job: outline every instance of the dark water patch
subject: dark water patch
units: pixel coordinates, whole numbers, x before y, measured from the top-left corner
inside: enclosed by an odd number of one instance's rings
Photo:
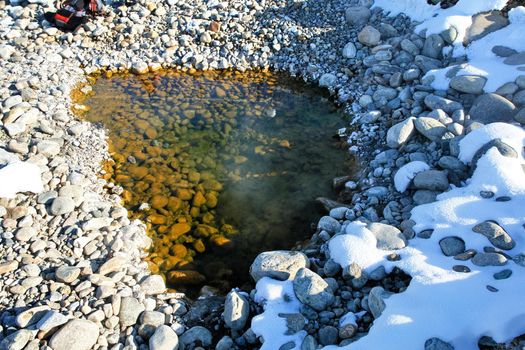
[[[87,101],[86,119],[93,122],[101,122],[108,131],[110,150],[113,161],[107,164],[105,177],[123,188],[122,198],[132,217],[145,221],[153,243],[148,259],[152,271],[162,273],[170,286],[183,291],[194,291],[206,284],[225,291],[249,281],[248,268],[256,254],[264,250],[287,249],[312,235],[312,225],[322,213],[315,203],[315,198],[321,196],[336,198],[331,185],[332,178],[352,174],[354,167],[344,144],[332,136],[346,124],[343,115],[329,100],[325,92],[284,75],[264,72],[211,72],[201,73],[163,72],[144,76],[116,76],[109,79],[99,79],[94,86],[94,96]]]

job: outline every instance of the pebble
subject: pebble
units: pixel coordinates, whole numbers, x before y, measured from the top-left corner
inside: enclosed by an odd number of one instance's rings
[[[367,25],[369,26],[366,26],[359,32],[358,37],[359,42],[365,45],[370,46],[375,46],[379,44],[381,35],[379,31],[375,28],[372,26]]]
[[[372,223],[368,225],[368,229],[373,233],[377,240],[377,248],[384,250],[391,250],[400,249],[404,248],[407,244],[405,237],[401,231],[395,227],[390,225],[379,223]]]
[[[123,297],[120,304],[119,318],[121,326],[125,327],[130,326],[135,324],[140,314],[145,308],[136,298],[132,297]]]
[[[210,331],[205,328],[201,326],[194,326],[185,332],[179,339],[180,344],[183,349],[190,346],[191,344],[195,344],[199,341],[201,346],[206,347],[210,346],[212,343],[212,335]]]
[[[440,240],[439,243],[440,247],[442,251],[445,256],[455,256],[465,251],[465,245],[464,241],[460,238],[455,236],[449,236],[451,237],[446,237]]]
[[[75,319],[70,321],[59,329],[51,338],[49,341],[49,346],[54,350],[69,350],[73,349],[78,350],[89,350],[95,345],[99,336],[99,329],[97,325],[91,321],[78,319]]]
[[[66,197],[59,197],[61,196],[54,198],[52,203],[50,207],[50,211],[52,215],[62,215],[67,214],[71,212],[75,209],[75,203],[72,198]]]
[[[171,350],[179,348],[179,339],[176,333],[169,327],[165,325],[163,325],[156,328],[155,332],[153,334],[149,339],[149,350]]]
[[[506,264],[507,263],[507,259],[502,254],[494,253],[477,253],[471,260],[474,265],[481,266],[501,266]]]
[[[233,330],[240,330],[244,328],[246,324],[249,314],[249,303],[247,299],[240,293],[236,291],[232,291],[227,294],[226,299],[224,306],[224,311],[223,315],[226,326],[227,327]]]
[[[515,242],[509,234],[500,226],[496,223],[492,221],[486,221],[477,225],[472,228],[473,231],[481,234],[488,238],[491,243],[497,248],[505,250],[509,250],[515,248]]]
[[[334,296],[331,289],[326,281],[322,279],[319,275],[306,268],[301,268],[297,273],[293,281],[293,288],[297,297],[302,303],[307,305],[318,311],[321,311],[332,304],[334,300]]]
[[[269,252],[264,252],[258,255],[250,267],[250,275],[256,282],[263,277],[268,277],[280,280],[285,280],[294,277],[299,270],[306,267],[309,267],[309,260],[303,253],[291,251],[271,251]]]

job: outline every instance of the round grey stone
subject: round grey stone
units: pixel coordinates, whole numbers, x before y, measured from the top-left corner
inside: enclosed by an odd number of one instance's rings
[[[59,196],[54,199],[50,207],[50,211],[52,215],[60,215],[67,214],[71,212],[75,209],[75,203],[73,199],[69,197],[63,197]]]
[[[477,97],[469,111],[471,120],[486,124],[499,121],[504,122],[508,122],[513,120],[513,117],[517,111],[515,106],[512,102],[501,96],[493,93],[487,93],[489,94],[484,94]]]
[[[381,34],[378,30],[371,26],[365,26],[359,33],[358,35],[358,39],[361,44],[368,46],[375,46],[380,43],[380,38]]]
[[[318,311],[321,311],[332,304],[334,300],[334,296],[331,289],[326,281],[322,279],[319,275],[306,268],[301,268],[297,273],[293,282],[293,288],[297,297],[302,303],[307,305]]]
[[[354,7],[350,7],[346,9],[345,14],[346,19],[347,23],[353,26],[360,26],[366,24],[371,15],[371,12],[369,8],[362,6],[356,6]]]
[[[177,335],[174,330],[169,327],[165,325],[160,325],[155,331],[149,340],[149,350],[171,350],[178,349],[179,344],[179,340]]]
[[[452,78],[450,82],[450,87],[460,92],[474,94],[479,94],[483,93],[483,89],[487,81],[486,77],[471,75],[463,75],[461,76],[457,76]]]
[[[465,242],[460,238],[456,236],[451,236],[441,239],[439,242],[440,247],[442,251],[445,256],[454,256],[458,254],[463,253],[465,250]]]
[[[506,264],[507,260],[502,254],[494,253],[477,253],[471,260],[474,265],[481,266],[501,266]]]
[[[201,326],[194,326],[181,335],[179,339],[181,345],[186,348],[193,344],[195,345],[199,345],[203,347],[209,347],[212,343],[212,335],[210,331],[205,328]]]
[[[332,345],[337,343],[338,335],[338,329],[332,326],[323,326],[319,331],[319,341],[321,345]]]
[[[294,278],[298,270],[302,268],[309,267],[309,260],[304,253],[292,251],[271,251],[267,252],[264,252],[258,255],[250,267],[250,275],[256,282],[263,277],[268,277],[280,280],[286,280],[289,278]]]

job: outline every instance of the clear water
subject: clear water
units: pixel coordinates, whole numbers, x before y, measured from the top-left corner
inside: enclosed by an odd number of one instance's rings
[[[98,79],[94,87],[94,95],[85,102],[89,109],[85,116],[87,120],[101,123],[108,131],[112,161],[105,165],[107,179],[123,187],[124,203],[133,217],[145,220],[154,243],[148,258],[152,271],[162,273],[171,287],[187,292],[197,290],[204,285],[210,285],[225,291],[249,281],[248,269],[255,256],[263,250],[290,249],[295,243],[311,236],[312,226],[323,212],[315,203],[316,196],[337,197],[332,188],[332,178],[352,174],[354,167],[344,144],[333,137],[338,129],[346,124],[343,116],[328,99],[326,93],[285,75],[263,72],[213,72],[199,73],[163,72],[142,76],[118,76]]]

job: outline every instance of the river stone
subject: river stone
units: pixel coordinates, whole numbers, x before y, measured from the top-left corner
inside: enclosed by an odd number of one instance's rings
[[[157,328],[153,334],[149,339],[149,350],[177,350],[179,347],[179,340],[177,335],[174,330],[169,327],[170,326],[162,325]]]
[[[500,45],[495,45],[491,50],[494,54],[500,57],[508,57],[518,53],[517,51],[513,49],[506,46]]]
[[[338,329],[332,326],[324,326],[322,327],[321,327],[318,333],[319,341],[320,344],[325,346],[329,345],[333,345],[337,343],[338,335]]]
[[[435,201],[437,196],[439,193],[435,191],[427,190],[416,190],[418,191],[414,192],[413,197],[414,202],[418,205],[424,204],[431,203]]]
[[[414,124],[415,117],[410,117],[401,122],[398,123],[389,128],[387,132],[386,141],[388,146],[392,148],[397,148],[407,143],[414,134],[415,129]]]
[[[417,45],[414,44],[411,40],[407,39],[403,39],[400,44],[402,49],[414,56],[418,55],[420,52],[420,51]]]
[[[504,64],[511,65],[520,65],[525,64],[525,52],[519,52],[507,57],[503,62]]]
[[[32,227],[23,227],[19,229],[18,229],[15,235],[15,238],[20,241],[25,242],[30,240],[37,235],[37,230]]]
[[[502,96],[507,95],[511,95],[515,93],[519,90],[519,86],[516,83],[512,82],[507,82],[498,88],[495,93]]]
[[[365,25],[368,21],[371,15],[371,13],[370,9],[364,6],[356,6],[354,7],[350,7],[346,9],[345,14],[346,19],[347,23],[351,25],[352,26],[358,26]]]
[[[286,321],[287,330],[285,334],[287,335],[291,335],[296,333],[302,330],[306,324],[306,320],[304,316],[300,313],[279,313],[278,316],[285,319]]]
[[[450,26],[449,28],[440,33],[441,37],[449,44],[452,44],[456,39],[458,35],[458,31],[457,30],[454,26]]]
[[[520,89],[525,89],[525,75],[520,75],[515,79],[515,83],[517,84]]]
[[[303,253],[294,251],[271,251],[260,253],[255,259],[250,268],[250,274],[254,281],[256,282],[263,277],[268,277],[279,280],[286,280],[290,278],[294,278],[298,270],[302,268],[309,267],[309,260]]]
[[[473,231],[481,234],[488,238],[491,243],[497,248],[505,250],[509,250],[515,248],[515,242],[509,234],[500,226],[496,223],[492,221],[486,221],[477,225],[472,228]]]
[[[63,197],[59,196],[59,197],[54,198],[52,203],[50,207],[50,211],[52,215],[60,215],[67,214],[71,212],[75,209],[75,203],[73,199],[69,197]]]
[[[331,234],[333,234],[338,233],[341,229],[341,224],[335,219],[329,216],[323,216],[319,221],[317,227],[319,229],[324,230]]]
[[[468,29],[465,36],[464,41],[465,46],[476,40],[478,40],[493,32],[502,28],[508,25],[509,23],[508,19],[502,15],[499,11],[490,11],[492,12],[479,13],[472,16],[472,24]]]
[[[525,90],[521,90],[523,91],[520,91],[515,94],[514,93],[513,100],[512,98],[514,104],[518,106],[524,106],[525,104]]]
[[[160,326],[164,324],[166,320],[166,317],[164,313],[157,311],[145,311],[141,313],[140,318],[140,322],[141,324],[150,325],[154,327],[156,327]]]
[[[240,330],[244,328],[246,324],[249,314],[249,303],[245,296],[234,290],[231,290],[226,297],[224,307],[224,311],[223,315],[226,326],[227,327],[233,330]]]
[[[135,325],[139,316],[145,308],[143,304],[139,302],[136,298],[132,297],[123,297],[121,301],[120,309],[119,314],[119,318],[121,326],[125,327]]]
[[[49,346],[54,350],[89,350],[96,344],[99,334],[99,329],[97,325],[91,321],[79,319],[75,319],[70,321],[66,324],[52,336],[49,342]]]
[[[66,316],[58,312],[53,310],[48,310],[44,315],[38,322],[36,325],[36,328],[44,332],[47,332],[51,330],[68,322],[69,318]]]
[[[426,340],[424,346],[424,350],[454,350],[454,347],[450,344],[438,338],[434,337]]]
[[[59,142],[51,140],[42,140],[37,143],[37,148],[38,152],[48,158],[54,157],[55,156],[60,153],[60,149],[61,147]]]
[[[499,121],[504,122],[511,122],[516,112],[516,107],[512,102],[501,96],[493,93],[488,93],[477,97],[469,111],[470,117],[472,120],[486,124]]]
[[[423,135],[432,141],[436,141],[440,139],[447,131],[446,126],[439,121],[433,118],[427,117],[419,117],[414,120],[414,124],[416,129]]]
[[[133,63],[132,62],[131,71],[132,73],[137,74],[144,74],[148,73],[149,69],[148,64],[143,61],[137,61]]]
[[[460,238],[456,236],[451,236],[443,238],[439,242],[439,243],[441,250],[445,256],[454,256],[458,254],[463,253],[465,250],[465,242]]]
[[[357,50],[355,44],[352,42],[350,42],[346,44],[343,49],[342,52],[343,57],[348,58],[355,58],[357,53]]]
[[[154,295],[163,293],[166,291],[166,287],[165,283],[163,279],[160,275],[150,275],[140,282],[140,285],[143,292],[147,295]]]
[[[301,268],[297,273],[293,282],[293,288],[297,297],[302,303],[307,305],[318,311],[321,311],[325,309],[333,303],[334,297],[332,291],[327,282],[318,275],[307,268]]]
[[[55,272],[55,276],[57,281],[59,282],[68,283],[75,281],[80,274],[80,270],[78,267],[66,266],[60,266]]]
[[[446,171],[431,170],[428,170],[417,173],[413,180],[414,186],[419,189],[424,189],[434,191],[446,191],[449,187],[449,183]]]
[[[34,324],[38,322],[47,312],[50,308],[46,304],[41,306],[37,306],[26,310],[20,313],[16,316],[15,323],[18,327],[23,328]]]
[[[380,32],[376,29],[370,25],[366,26],[359,32],[358,37],[359,42],[367,46],[376,46],[380,41]]]
[[[512,274],[512,270],[508,269],[505,269],[503,270],[493,274],[494,279],[499,280],[501,280],[509,278]]]
[[[496,253],[491,253],[493,252],[489,253],[477,253],[471,260],[474,265],[481,266],[501,266],[506,264],[507,260],[502,254]]]
[[[205,328],[201,326],[194,326],[185,332],[179,339],[181,346],[182,344],[182,349],[187,349],[190,345],[195,344],[199,344],[203,347],[209,347],[212,343],[212,335],[210,331]]]
[[[336,84],[337,80],[337,78],[334,74],[328,73],[326,73],[322,75],[319,80],[319,86],[323,87],[327,87],[327,88],[331,87]]]
[[[483,93],[483,89],[487,81],[485,77],[473,75],[463,75],[461,76],[457,76],[453,77],[450,81],[450,87],[460,92],[474,94],[479,94]]]
[[[424,102],[427,107],[432,110],[435,109],[441,109],[450,115],[456,111],[462,109],[463,107],[461,103],[453,101],[437,95],[430,94],[425,97]]]
[[[518,122],[523,125],[525,125],[525,108],[523,108],[515,115],[514,116],[514,120]]]
[[[404,248],[407,244],[405,237],[400,230],[393,226],[381,223],[372,223],[368,225],[368,229],[373,233],[377,240],[377,248],[384,250],[391,250],[400,249]]]
[[[440,58],[445,43],[441,36],[436,34],[433,34],[428,36],[425,40],[424,45],[422,50],[422,54],[425,56],[437,59]]]
[[[495,139],[488,142],[479,149],[474,155],[471,162],[471,166],[475,169],[478,161],[488,150],[494,147],[499,151],[501,155],[512,158],[517,158],[518,154],[514,148],[499,139]]]
[[[23,329],[12,333],[5,337],[0,343],[0,350],[21,350],[25,347],[28,342],[34,338],[34,333],[28,330]]]
[[[390,296],[390,293],[386,292],[383,287],[378,286],[371,288],[368,298],[368,306],[374,318],[377,319],[382,313],[386,307],[384,300]]]
[[[235,349],[233,340],[232,339],[232,338],[226,335],[225,335],[218,341],[216,345],[215,350],[228,350]]]

